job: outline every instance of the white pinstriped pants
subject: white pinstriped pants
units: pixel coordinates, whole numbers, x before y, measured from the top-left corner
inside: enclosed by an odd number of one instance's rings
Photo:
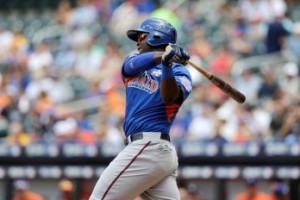
[[[91,195],[89,200],[132,200],[139,195],[144,200],[179,200],[180,198],[176,180],[176,175],[178,164],[178,159],[175,147],[168,141],[160,139],[160,133],[154,132],[144,133],[144,138],[128,144],[107,167],[97,182]]]

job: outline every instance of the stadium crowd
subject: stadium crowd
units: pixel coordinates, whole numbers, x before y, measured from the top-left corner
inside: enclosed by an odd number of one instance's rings
[[[122,121],[124,114],[124,93],[120,73],[122,60],[127,54],[135,49],[125,37],[126,30],[137,25],[144,19],[150,16],[163,18],[170,21],[178,30],[178,42],[186,47],[191,55],[191,59],[231,84],[245,94],[247,99],[244,104],[237,104],[192,68],[188,67],[192,75],[194,86],[192,94],[179,113],[171,132],[174,141],[194,139],[204,141],[213,141],[218,143],[235,142],[241,143],[252,142],[284,141],[290,144],[300,141],[300,87],[299,72],[300,50],[300,19],[291,14],[289,4],[284,0],[194,1],[165,1],[143,0],[111,1],[79,0],[75,7],[68,0],[60,2],[56,10],[51,12],[49,21],[45,21],[30,35],[24,33],[27,24],[22,20],[22,16],[10,25],[1,23],[0,34],[0,63],[1,75],[0,106],[1,110],[0,121],[0,130],[2,142],[24,146],[37,142],[78,142],[82,143],[109,142],[117,143],[123,142]],[[258,56],[281,55],[282,52],[288,52],[294,59],[288,59],[283,63],[245,68],[236,77],[232,72],[235,63],[246,58]],[[36,15],[35,21],[43,20],[41,16]],[[90,103],[92,98],[97,99],[97,104]]]

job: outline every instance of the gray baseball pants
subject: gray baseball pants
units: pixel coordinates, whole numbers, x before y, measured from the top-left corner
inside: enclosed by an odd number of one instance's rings
[[[178,164],[178,159],[175,147],[168,141],[160,139],[160,132],[143,132],[143,139],[137,140],[128,144],[109,165],[104,171],[97,182],[91,195],[89,200],[132,200],[139,195],[144,200],[179,200],[180,198],[176,180],[176,175]]]

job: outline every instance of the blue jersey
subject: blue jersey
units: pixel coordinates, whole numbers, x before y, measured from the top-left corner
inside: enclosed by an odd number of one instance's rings
[[[123,71],[122,77],[126,90],[126,111],[123,126],[124,131],[127,136],[140,132],[164,132],[168,133],[180,106],[182,102],[180,104],[176,103],[168,105],[165,105],[160,94],[160,86],[162,71],[162,65],[158,64],[135,76],[125,76]],[[174,76],[183,93],[183,98],[186,99],[192,90],[192,86],[191,77],[188,70],[182,65],[174,63],[172,66]],[[125,58],[123,66],[128,62],[136,55]]]

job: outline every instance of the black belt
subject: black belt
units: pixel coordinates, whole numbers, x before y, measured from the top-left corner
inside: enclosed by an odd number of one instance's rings
[[[128,136],[125,140],[124,139],[125,145],[127,145],[131,142],[142,139],[144,138],[143,133],[138,133],[136,134]],[[165,140],[170,142],[170,135],[167,133],[161,133],[160,135],[160,139]],[[148,133],[146,134],[150,134],[152,133]]]

